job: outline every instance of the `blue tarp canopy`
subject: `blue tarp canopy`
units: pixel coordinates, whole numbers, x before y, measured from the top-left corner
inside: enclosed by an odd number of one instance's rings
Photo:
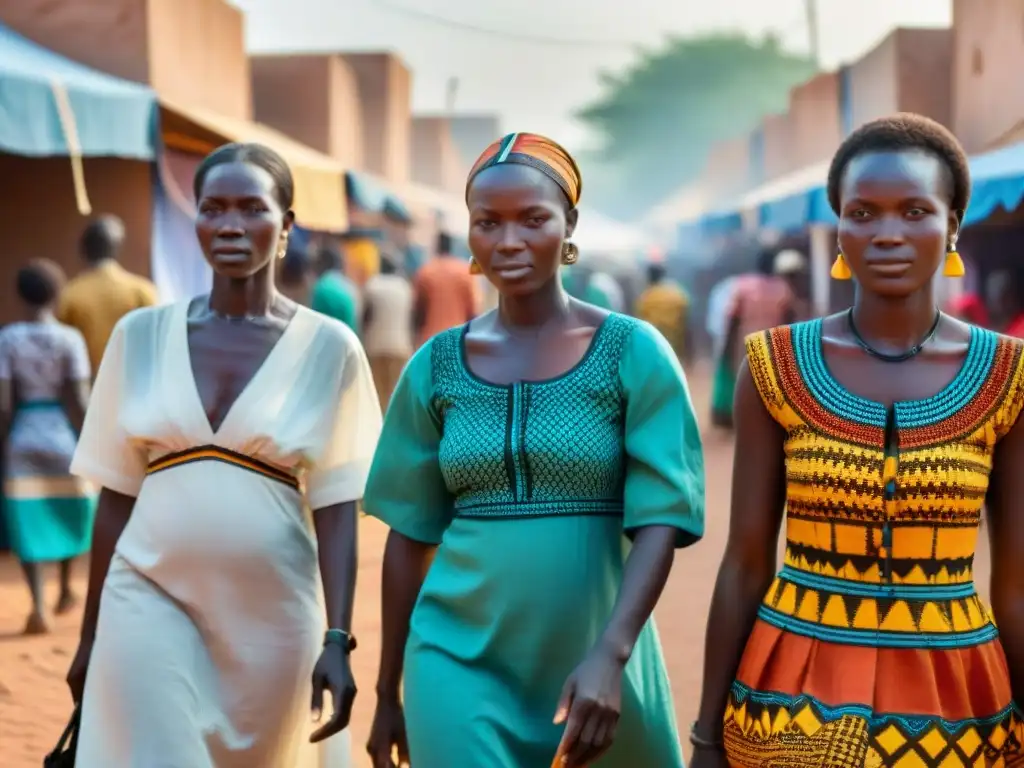
[[[1014,211],[1024,200],[1024,143],[1018,143],[971,158],[972,191],[971,200],[963,224],[970,225],[979,223],[1001,210]]]
[[[692,232],[695,226],[704,231],[724,234],[742,230],[744,213],[755,213],[759,227],[784,232],[796,231],[815,224],[835,225],[836,217],[828,203],[824,177],[828,166],[814,166],[763,186],[744,196],[734,208],[705,214],[699,221],[682,225],[681,232]],[[1000,211],[1013,211],[1024,202],[1024,143],[1019,143],[973,157],[970,161],[973,189],[970,203],[963,224],[967,226],[978,224]]]
[[[346,191],[349,197],[361,209],[376,213],[382,213],[395,220],[411,223],[413,218],[405,204],[385,187],[383,183],[372,176],[367,174],[350,171],[346,173]]]
[[[828,203],[825,185],[829,163],[819,163],[796,171],[764,184],[746,194],[732,207],[705,215],[700,222],[703,231],[718,234],[728,234],[742,230],[746,219],[755,222],[759,228],[783,232],[798,230],[812,224],[835,224],[836,218]]]
[[[156,109],[155,94],[148,87],[107,75],[66,58],[26,39],[0,23],[0,150],[13,154],[35,156],[79,154],[83,156],[112,156],[151,161],[155,156],[154,148]],[[61,114],[62,93],[66,93],[71,120]]]

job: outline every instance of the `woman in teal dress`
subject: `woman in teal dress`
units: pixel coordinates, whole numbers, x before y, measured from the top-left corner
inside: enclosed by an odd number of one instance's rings
[[[683,764],[669,686],[652,613],[670,570],[675,550],[700,540],[704,527],[704,475],[700,437],[683,373],[668,343],[646,323],[568,298],[561,285],[558,266],[577,260],[571,240],[580,188],[579,169],[561,146],[532,134],[511,134],[487,150],[471,172],[467,195],[471,216],[470,242],[476,266],[500,292],[499,309],[431,338],[410,361],[393,396],[368,482],[364,508],[391,527],[383,564],[383,640],[376,715],[368,747],[375,768],[394,767],[393,751],[417,768],[546,768],[551,765],[603,768],[680,768]]]

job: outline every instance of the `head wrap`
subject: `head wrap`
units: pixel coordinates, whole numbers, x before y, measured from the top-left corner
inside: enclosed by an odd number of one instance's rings
[[[562,146],[550,139],[536,134],[526,133],[511,133],[491,145],[483,152],[470,171],[466,186],[467,198],[470,184],[481,171],[496,165],[511,163],[530,166],[542,172],[556,182],[574,208],[580,200],[582,188],[582,180],[580,171],[576,162]]]

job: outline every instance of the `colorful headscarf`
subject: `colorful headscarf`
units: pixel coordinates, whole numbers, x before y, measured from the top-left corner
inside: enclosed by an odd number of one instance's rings
[[[474,165],[468,176],[466,192],[468,197],[469,185],[480,172],[493,166],[506,163],[514,163],[533,167],[542,172],[558,184],[574,208],[580,200],[582,188],[582,178],[577,164],[570,154],[560,145],[552,140],[536,134],[526,133],[511,133],[488,147],[481,155]]]

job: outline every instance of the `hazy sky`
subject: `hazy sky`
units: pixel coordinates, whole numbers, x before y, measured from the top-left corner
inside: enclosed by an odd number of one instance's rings
[[[689,35],[716,29],[743,30],[754,34],[775,31],[792,50],[809,50],[803,0],[589,0],[521,0],[511,4],[476,0],[234,0],[247,14],[247,39],[251,52],[354,50],[390,50],[398,53],[414,74],[413,110],[418,113],[443,112],[448,79],[458,77],[457,112],[499,112],[504,130],[525,130],[547,133],[569,145],[578,147],[586,141],[585,129],[572,118],[572,111],[600,94],[599,71],[623,69],[634,56],[634,45],[656,46],[666,34]],[[880,41],[889,30],[898,25],[935,26],[951,23],[950,0],[818,0],[820,40],[823,63],[828,68],[856,59]],[[486,34],[430,21],[420,14],[433,15],[495,32]]]

